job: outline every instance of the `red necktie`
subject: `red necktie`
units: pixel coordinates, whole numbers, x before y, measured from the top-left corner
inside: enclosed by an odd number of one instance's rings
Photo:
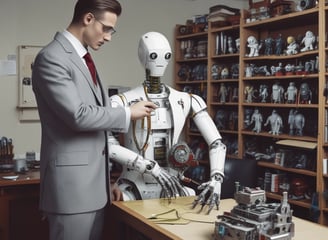
[[[88,67],[93,80],[94,84],[97,85],[96,72],[95,64],[94,63],[89,52],[88,52],[84,55],[83,59],[84,58]]]

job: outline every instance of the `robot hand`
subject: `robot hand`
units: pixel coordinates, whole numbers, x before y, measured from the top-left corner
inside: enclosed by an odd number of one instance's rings
[[[203,190],[196,198],[193,203],[192,208],[195,208],[198,203],[202,206],[201,208],[202,210],[205,205],[208,205],[208,209],[207,213],[208,215],[216,204],[217,210],[219,207],[220,198],[221,190],[221,185],[223,181],[223,177],[219,174],[217,173],[211,177],[211,180],[205,183],[201,184],[198,188],[198,189]],[[208,192],[210,192],[210,196],[208,197],[206,202],[206,197],[208,194]]]
[[[145,173],[151,174],[157,181],[161,186],[163,190],[164,197],[166,197],[171,200],[171,197],[182,196],[186,196],[186,194],[184,190],[177,177],[169,174],[167,171],[160,167],[156,161],[150,160],[146,160],[150,162],[146,165]]]

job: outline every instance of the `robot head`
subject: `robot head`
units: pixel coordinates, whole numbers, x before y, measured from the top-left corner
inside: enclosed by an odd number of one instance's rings
[[[163,76],[168,63],[171,58],[172,53],[171,50],[170,45],[168,41],[165,36],[160,33],[156,32],[148,32],[142,36],[139,42],[139,46],[138,51],[139,60],[144,68],[149,71],[149,75],[153,77],[159,77]]]

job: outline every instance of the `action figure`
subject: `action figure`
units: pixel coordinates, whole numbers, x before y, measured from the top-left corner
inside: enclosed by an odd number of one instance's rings
[[[288,46],[287,47],[286,54],[289,55],[293,55],[298,53],[299,46],[296,41],[294,37],[293,36],[289,36],[287,39]]]
[[[193,207],[199,204],[203,207],[207,204],[209,213],[216,204],[217,208],[220,201],[221,185],[224,177],[224,168],[226,152],[226,147],[221,141],[221,137],[212,119],[206,110],[207,106],[203,99],[196,95],[178,91],[164,84],[160,80],[172,55],[169,43],[165,36],[156,32],[149,32],[140,37],[138,53],[139,59],[146,72],[146,78],[142,85],[124,93],[111,97],[112,104],[128,106],[143,99],[147,99],[153,102],[159,107],[151,113],[151,117],[131,123],[129,130],[124,136],[124,147],[117,144],[111,136],[109,140],[109,155],[112,160],[121,164],[123,168],[122,173],[117,182],[123,194],[124,200],[159,198],[170,198],[178,196],[195,195],[195,191],[182,185],[182,181],[191,182],[183,174],[188,167],[195,165],[190,148],[182,141],[183,135],[183,128],[189,115],[209,146],[210,180],[202,184],[197,188],[203,191],[195,199]]]
[[[305,118],[303,114],[298,112],[298,110],[295,110],[291,109],[289,113],[288,122],[290,126],[289,136],[290,135],[303,136],[303,129],[305,125]]]
[[[314,49],[313,45],[315,44],[316,40],[316,38],[312,31],[307,31],[304,38],[302,39],[301,44],[304,44],[304,46],[300,51],[302,52],[312,50]]]
[[[299,103],[304,104],[311,104],[312,96],[312,92],[308,83],[302,83],[300,87],[299,102]]]
[[[224,83],[221,83],[220,86],[218,93],[218,98],[220,102],[221,103],[225,103],[227,99],[228,93],[228,92],[227,88],[226,88]]]
[[[262,45],[258,43],[257,39],[253,36],[249,36],[247,40],[247,45],[250,49],[250,51],[248,55],[250,57],[254,57],[259,56],[259,51],[262,46]]]
[[[294,103],[296,102],[297,94],[297,89],[294,82],[290,82],[288,87],[285,93],[285,98],[287,103]]]
[[[283,103],[284,90],[282,86],[278,83],[280,82],[276,82],[276,83],[272,85],[272,102],[275,103]]]
[[[254,111],[254,113],[252,115],[250,124],[255,123],[253,130],[253,131],[257,133],[261,132],[262,128],[262,125],[263,119],[262,115],[257,108]]]
[[[267,120],[264,125],[265,126],[267,126],[270,122],[271,130],[268,132],[271,133],[273,135],[279,135],[281,132],[283,126],[283,122],[281,117],[277,112],[276,110],[273,110],[271,115],[267,118]]]
[[[276,55],[280,55],[282,54],[283,44],[284,46],[282,36],[283,35],[279,34],[275,41],[276,45],[275,43],[275,53]]]
[[[272,55],[273,51],[273,47],[274,39],[271,37],[269,37],[265,39],[265,55]]]
[[[251,103],[253,102],[254,96],[255,91],[253,86],[249,85],[246,85],[244,91],[246,98],[246,102]]]
[[[262,103],[268,102],[267,101],[267,99],[269,95],[268,90],[268,86],[265,84],[261,84],[259,90],[259,96]]]

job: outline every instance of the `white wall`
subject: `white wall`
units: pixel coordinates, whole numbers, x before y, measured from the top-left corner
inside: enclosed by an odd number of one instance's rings
[[[117,34],[113,36],[112,42],[102,47],[100,51],[93,53],[99,73],[105,85],[120,85],[133,87],[140,84],[144,79],[144,72],[137,59],[137,46],[140,36],[144,33],[150,31],[159,31],[166,35],[171,43],[173,50],[173,41],[174,25],[179,24],[184,24],[186,20],[194,15],[208,13],[209,7],[219,4],[225,4],[232,7],[243,8],[248,8],[248,0],[224,0],[220,1],[206,0],[120,0],[123,8],[122,14],[118,21],[117,28]],[[65,29],[71,20],[75,0],[0,0],[0,60],[5,60],[9,54],[17,54],[17,45],[44,45],[51,41],[55,32]],[[0,76],[0,136],[6,136],[12,138],[15,146],[14,150],[16,154],[32,150],[39,151],[41,129],[39,122],[19,122],[18,117],[17,105],[18,99],[18,77],[14,76]],[[173,66],[171,62],[162,81],[172,85],[173,73]]]

